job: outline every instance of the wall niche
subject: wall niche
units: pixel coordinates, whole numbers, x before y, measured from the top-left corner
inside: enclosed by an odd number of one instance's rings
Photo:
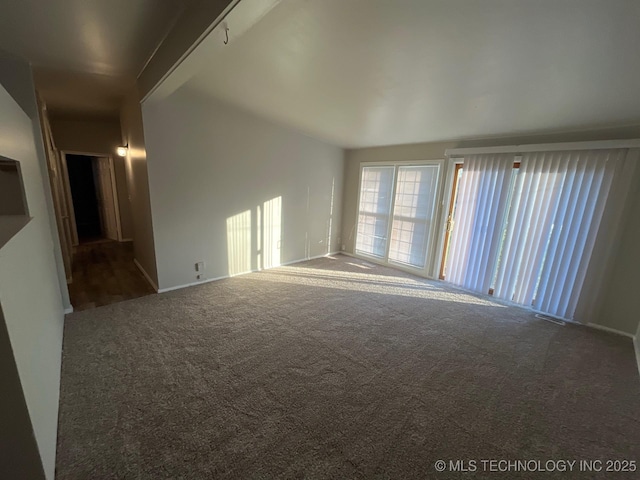
[[[2,157],[0,157],[0,215],[13,215],[28,216],[28,211],[21,172],[19,162]]]
[[[0,249],[27,224],[30,220],[22,176],[19,162],[0,156]]]

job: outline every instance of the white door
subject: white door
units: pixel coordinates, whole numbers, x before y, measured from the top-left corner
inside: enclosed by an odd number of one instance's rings
[[[103,231],[106,238],[114,240],[118,240],[118,227],[117,214],[115,205],[114,184],[114,180],[111,167],[111,158],[107,157],[98,157],[96,160],[98,168],[98,178],[96,184],[98,192],[99,202]]]

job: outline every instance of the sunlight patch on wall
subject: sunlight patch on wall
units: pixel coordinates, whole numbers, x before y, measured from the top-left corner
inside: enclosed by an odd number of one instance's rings
[[[227,218],[227,235],[228,265],[229,275],[232,276],[251,271],[251,211],[247,210],[234,216]]]
[[[262,211],[262,250],[263,260],[262,265],[265,269],[281,265],[282,215],[282,197],[276,197],[264,203]],[[261,227],[258,223],[258,231]]]
[[[327,253],[331,253],[333,245],[332,244],[333,224],[334,208],[335,186],[335,176],[332,181],[331,195],[330,200],[330,207],[327,234]]]

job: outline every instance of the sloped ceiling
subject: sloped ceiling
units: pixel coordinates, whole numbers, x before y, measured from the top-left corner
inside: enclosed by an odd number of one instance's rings
[[[188,87],[347,148],[550,131],[640,123],[640,2],[633,0],[324,0],[320,1],[282,0],[257,24],[223,48],[188,83]],[[233,11],[229,17],[229,26],[233,35]],[[208,41],[220,42],[219,33]]]
[[[21,0],[3,2],[0,15],[0,49],[29,60],[36,70],[36,81],[41,92],[53,110],[70,114],[107,115],[118,109],[124,89],[131,85],[149,58],[191,0],[117,0],[99,1],[77,0]]]

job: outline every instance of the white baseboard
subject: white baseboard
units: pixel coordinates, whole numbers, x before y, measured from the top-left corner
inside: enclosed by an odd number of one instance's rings
[[[280,266],[286,266],[294,264],[326,257],[333,256],[344,252],[336,251],[338,252],[333,252],[325,254],[323,254],[311,257],[307,257],[302,259],[286,262],[279,265]],[[274,267],[272,268],[276,268],[278,267]],[[254,271],[258,271],[260,270],[256,270]],[[252,272],[248,272],[246,273],[250,273]]]
[[[64,313],[65,315],[70,314],[74,312],[73,306],[69,306],[69,307],[64,308]]]
[[[137,259],[134,259],[134,263],[140,271],[156,292],[159,292],[158,286],[156,284],[151,278],[146,271],[138,261]]]
[[[633,339],[635,339],[635,335],[615,329],[601,325],[593,323],[589,323],[585,325],[587,326],[596,329],[624,336]]]
[[[217,277],[198,281],[186,284],[179,285],[171,287],[160,289],[158,291],[159,294],[168,292],[185,288],[191,287],[208,283],[227,278],[231,276],[227,275],[225,276]],[[245,273],[251,273],[250,271]]]
[[[165,288],[157,290],[159,294],[190,287],[204,284],[232,277],[232,276],[228,275],[207,279],[186,284],[179,285]],[[312,257],[309,257],[280,264],[279,266],[286,266],[294,264],[312,260],[326,257],[336,255],[343,252],[332,252],[330,253],[324,254]],[[233,275],[233,277],[243,275],[260,271],[267,270],[265,269],[257,269]],[[271,267],[274,268],[279,268],[277,267]]]

